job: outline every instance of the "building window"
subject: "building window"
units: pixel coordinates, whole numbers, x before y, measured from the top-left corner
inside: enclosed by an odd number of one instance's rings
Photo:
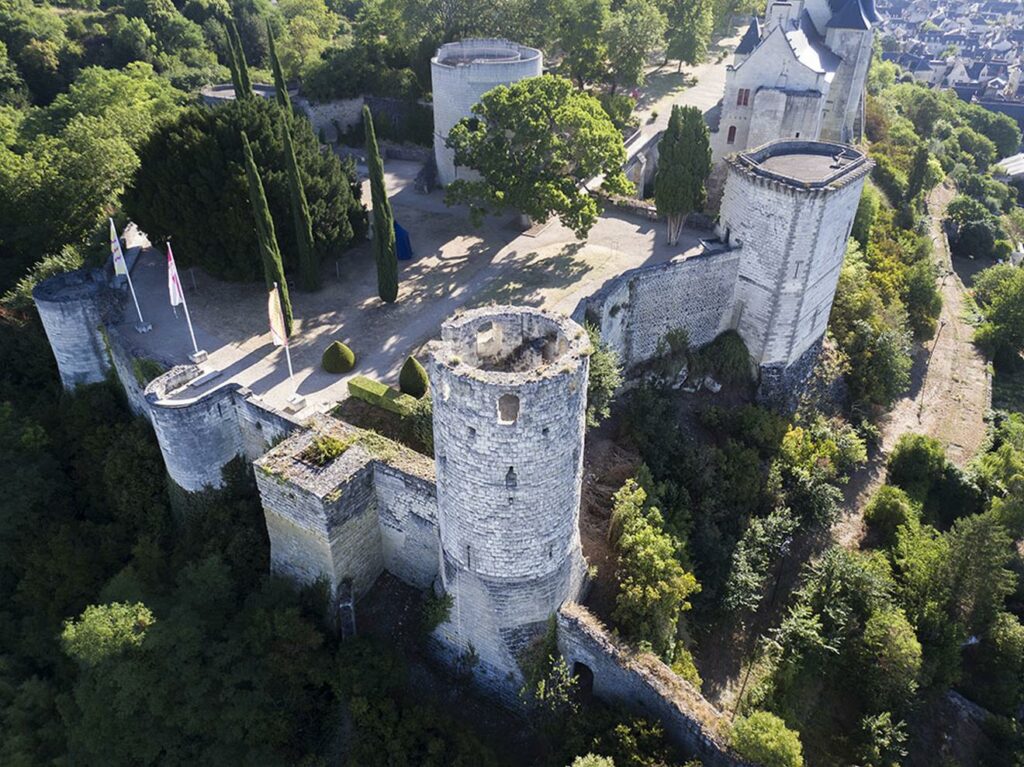
[[[727,133],[727,144],[734,144],[736,135],[736,126],[730,126]]]
[[[498,422],[504,424],[511,424],[515,423],[518,417],[520,408],[520,402],[517,396],[510,394],[502,394],[498,401]]]
[[[737,93],[737,106],[749,106],[750,89],[739,89]]]

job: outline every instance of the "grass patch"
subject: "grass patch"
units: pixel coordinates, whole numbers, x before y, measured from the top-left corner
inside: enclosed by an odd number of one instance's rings
[[[145,387],[154,379],[163,374],[166,370],[165,366],[155,360],[148,358],[139,358],[137,357],[132,359],[132,371],[133,375],[140,387]]]
[[[321,467],[343,454],[357,440],[353,439],[344,440],[328,435],[316,435],[308,446],[298,456],[302,461]]]

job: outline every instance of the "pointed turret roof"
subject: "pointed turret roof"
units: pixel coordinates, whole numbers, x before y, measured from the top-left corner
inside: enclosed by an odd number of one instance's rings
[[[835,12],[827,26],[831,28],[862,30],[871,30],[871,23],[862,5],[862,0],[847,0],[839,10]]]
[[[750,25],[741,40],[735,51],[736,54],[747,54],[751,53],[761,40],[761,25],[756,16],[752,16]]]

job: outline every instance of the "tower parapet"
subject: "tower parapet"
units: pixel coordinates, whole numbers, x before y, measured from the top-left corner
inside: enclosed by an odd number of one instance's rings
[[[584,585],[586,569],[578,527],[590,343],[584,329],[569,319],[532,308],[503,306],[473,310],[444,323],[440,339],[431,348],[430,377],[434,411],[434,434],[443,585],[454,601],[449,621],[440,628],[441,637],[461,651],[475,650],[483,672],[495,674],[498,688],[521,678],[515,658],[564,601],[577,599]]]

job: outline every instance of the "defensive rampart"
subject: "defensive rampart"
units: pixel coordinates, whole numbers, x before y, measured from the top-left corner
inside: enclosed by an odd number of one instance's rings
[[[580,679],[592,680],[593,694],[606,701],[618,703],[637,714],[659,720],[665,728],[666,735],[686,753],[699,757],[705,767],[749,767],[727,748],[728,725],[726,717],[689,684],[652,654],[636,652],[619,641],[583,606],[568,602],[557,613],[557,633],[559,650],[571,671]]]

